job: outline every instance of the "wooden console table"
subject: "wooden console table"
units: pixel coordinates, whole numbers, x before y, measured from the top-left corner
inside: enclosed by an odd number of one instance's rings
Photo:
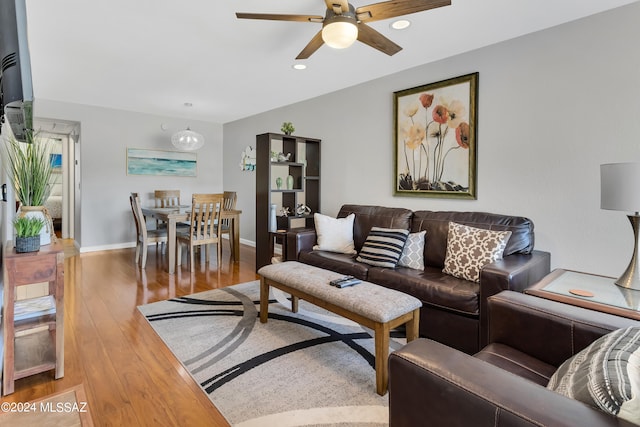
[[[64,311],[64,251],[61,243],[57,242],[42,246],[38,252],[24,253],[17,253],[11,240],[5,245],[3,254],[4,264],[3,338],[4,350],[3,375],[3,396],[14,392],[14,380],[50,370],[55,369],[55,378],[58,379],[64,376],[64,329],[63,325]],[[33,298],[16,301],[16,287],[43,282],[49,282],[48,297]],[[28,306],[39,306],[35,303],[46,302],[46,298],[53,298],[51,309],[24,313],[22,309]],[[30,331],[35,329],[39,330],[17,336],[17,332]],[[16,314],[16,306],[21,313]]]

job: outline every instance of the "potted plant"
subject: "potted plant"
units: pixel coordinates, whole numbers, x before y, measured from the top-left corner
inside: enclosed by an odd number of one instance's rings
[[[51,140],[41,138],[32,132],[26,132],[26,142],[20,142],[12,135],[6,136],[2,145],[2,156],[4,165],[15,193],[16,198],[20,204],[20,216],[36,216],[43,220],[44,224],[40,233],[41,245],[50,244],[53,228],[52,221],[43,205],[49,197],[51,189],[52,164],[51,159],[52,144]]]
[[[15,241],[15,248],[17,253],[32,252],[40,250],[40,233],[45,225],[45,221],[38,217],[30,216],[22,216],[16,218],[13,222],[16,234]]]

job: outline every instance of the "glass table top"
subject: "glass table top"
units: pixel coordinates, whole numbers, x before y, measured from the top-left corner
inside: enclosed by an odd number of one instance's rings
[[[542,288],[544,291],[579,299],[626,309],[638,311],[640,304],[640,291],[635,291],[620,287],[615,284],[615,278],[599,276],[590,274],[571,271],[566,271]],[[579,295],[580,291],[585,291],[594,295],[592,296],[583,296]]]

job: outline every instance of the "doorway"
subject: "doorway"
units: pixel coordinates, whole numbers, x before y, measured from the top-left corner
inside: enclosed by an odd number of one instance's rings
[[[78,218],[76,204],[80,200],[78,196],[79,188],[78,155],[79,151],[76,147],[79,142],[80,134],[80,124],[76,122],[38,118],[34,118],[34,128],[43,137],[53,140],[52,160],[54,161],[54,170],[52,178],[52,190],[49,198],[45,205],[49,211],[54,222],[54,229],[59,238],[75,240],[78,236],[76,232],[79,227],[76,222]]]

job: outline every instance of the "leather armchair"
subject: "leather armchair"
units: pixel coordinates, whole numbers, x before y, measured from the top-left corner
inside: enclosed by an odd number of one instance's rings
[[[426,425],[431,426],[602,426],[631,426],[635,424],[616,418],[580,402],[563,396],[545,388],[551,376],[560,364],[601,336],[616,329],[639,324],[637,321],[581,308],[511,291],[505,291],[488,298],[489,344],[476,354],[472,356],[428,339],[417,339],[389,356],[389,402],[391,427]]]

